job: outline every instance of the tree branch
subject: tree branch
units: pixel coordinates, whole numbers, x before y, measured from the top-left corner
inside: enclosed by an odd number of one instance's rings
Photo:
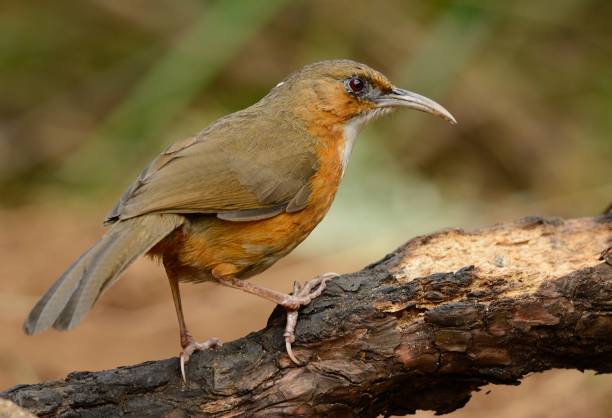
[[[556,368],[592,369],[603,374],[612,371],[612,263],[605,250],[612,242],[612,215],[572,220],[530,218],[469,233],[455,229],[415,238],[385,258],[359,272],[345,275],[331,281],[323,295],[300,312],[294,349],[305,365],[297,368],[285,356],[283,340],[284,312],[275,309],[266,328],[216,349],[194,354],[188,365],[188,385],[182,383],[176,358],[99,372],[74,372],[61,381],[16,387],[0,394],[42,417],[69,416],[100,417],[125,415],[130,416],[350,416],[405,415],[421,408],[446,413],[461,407],[469,400],[471,392],[488,383],[515,384],[527,373]]]

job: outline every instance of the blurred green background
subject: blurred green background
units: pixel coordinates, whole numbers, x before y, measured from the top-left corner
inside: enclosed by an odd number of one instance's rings
[[[287,290],[292,279],[303,279],[322,270],[346,271],[359,268],[415,235],[446,227],[474,227],[529,215],[585,216],[600,213],[612,200],[612,2],[604,0],[513,1],[336,1],[56,0],[52,2],[21,0],[0,4],[0,226],[1,320],[3,334],[11,336],[0,345],[0,386],[57,377],[74,368],[96,368],[176,354],[178,347],[170,297],[160,268],[139,263],[118,291],[112,290],[74,334],[53,334],[27,339],[20,334],[20,323],[30,306],[58,274],[102,232],[97,223],[144,165],[169,143],[201,130],[214,119],[252,104],[290,72],[312,61],[340,58],[356,59],[384,72],[397,85],[435,99],[449,109],[460,123],[456,127],[419,112],[399,112],[371,125],[360,136],[338,197],[328,217],[295,253],[268,274],[277,288]],[[108,319],[114,315],[135,326],[139,313],[149,325],[152,309],[167,323],[154,337],[161,341],[157,351],[138,351],[137,343],[150,344],[154,336],[146,335],[138,342],[126,338],[124,349],[105,360],[91,353],[92,338],[118,338],[120,327]],[[215,329],[211,319],[199,319],[188,309],[187,318],[200,323],[199,339],[215,330],[230,339],[263,325],[272,306],[261,303],[257,322],[240,322],[234,330]],[[224,291],[202,285],[204,290],[193,288],[195,306]],[[612,389],[611,379],[564,375],[561,379],[584,379]],[[50,365],[43,354],[51,350],[64,351],[63,361]],[[588,416],[612,416],[612,404],[607,403]],[[226,304],[220,307],[228,321],[236,315]],[[235,299],[243,311],[251,301]]]

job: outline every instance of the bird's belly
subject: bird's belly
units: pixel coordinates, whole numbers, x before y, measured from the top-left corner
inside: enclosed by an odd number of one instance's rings
[[[219,265],[230,265],[234,267],[233,276],[240,278],[246,278],[263,271],[290,252],[306,238],[323,217],[329,206],[321,213],[306,209],[297,213],[284,213],[265,220],[246,222],[233,222],[220,220],[212,216],[200,216],[190,217],[190,222],[184,226],[182,243],[179,258],[180,264],[188,266],[201,271],[210,272]]]
[[[237,222],[221,220],[212,215],[187,215],[188,221],[180,232],[170,239],[169,245],[162,245],[153,252],[161,255],[166,263],[166,248],[170,250],[171,258],[176,270],[181,270],[179,275],[182,281],[200,281],[209,280],[219,274],[242,278],[247,278],[263,271],[290,252],[305,239],[326,214],[335,196],[342,174],[342,164],[337,145],[334,144],[321,151],[320,168],[310,181],[311,194],[307,205],[303,210],[293,213],[283,213],[268,219],[248,222]],[[344,139],[339,135],[339,141]]]
[[[174,251],[176,260],[180,266],[189,270],[188,274],[181,275],[181,280],[198,281],[212,279],[212,271],[220,265],[225,269],[229,268],[228,273],[237,278],[248,278],[265,270],[290,252],[305,239],[326,214],[333,200],[337,187],[326,187],[325,191],[319,190],[316,196],[304,210],[294,213],[283,213],[268,219],[248,222],[236,222],[220,220],[213,215],[188,215],[188,221],[184,226],[177,243],[178,251]]]

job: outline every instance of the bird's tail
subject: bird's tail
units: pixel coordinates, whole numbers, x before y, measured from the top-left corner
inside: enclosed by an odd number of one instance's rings
[[[92,306],[103,291],[116,282],[123,271],[138,257],[147,252],[157,243],[183,223],[184,218],[178,215],[168,214],[152,214],[116,222],[102,238],[78,258],[47,291],[33,308],[23,326],[26,334],[34,334],[45,330],[52,326],[60,330],[70,329],[79,322]]]

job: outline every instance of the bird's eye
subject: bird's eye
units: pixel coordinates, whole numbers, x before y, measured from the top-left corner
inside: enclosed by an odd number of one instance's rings
[[[350,93],[358,94],[364,91],[367,85],[367,82],[361,78],[357,77],[350,77],[346,82],[347,87]]]

